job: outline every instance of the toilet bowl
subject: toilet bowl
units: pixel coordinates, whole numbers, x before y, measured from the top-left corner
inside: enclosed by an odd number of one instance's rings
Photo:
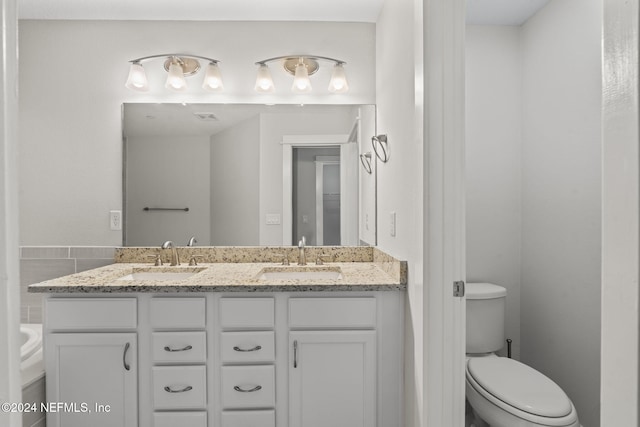
[[[474,421],[467,424],[479,427],[580,427],[576,409],[567,395],[557,384],[540,372],[516,360],[497,356],[495,352],[502,348],[504,341],[504,320],[506,289],[497,285],[485,283],[468,283],[466,291],[467,305],[467,327],[466,396],[474,414]]]
[[[571,401],[560,387],[547,377],[530,367],[512,359],[490,355],[482,357],[468,357],[466,365],[466,396],[475,413],[485,422],[492,427],[580,427],[577,413]]]

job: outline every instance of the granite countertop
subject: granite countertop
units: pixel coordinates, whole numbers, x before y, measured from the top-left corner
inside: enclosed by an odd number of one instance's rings
[[[200,263],[196,266],[189,266],[184,263],[180,266],[154,266],[149,263],[131,262],[119,262],[106,266],[30,285],[29,292],[36,293],[119,293],[142,292],[162,293],[185,292],[251,292],[264,291],[268,292],[289,291],[397,291],[406,290],[407,277],[405,264],[381,253],[371,257],[371,261],[343,262],[331,262],[318,266],[313,263],[303,266],[293,265],[286,266],[272,262],[214,262]],[[341,273],[339,278],[272,278],[266,279],[260,276],[266,271],[287,272],[314,271]],[[130,277],[127,281],[122,278],[133,273],[191,273],[190,277],[158,280],[148,279],[140,280]]]

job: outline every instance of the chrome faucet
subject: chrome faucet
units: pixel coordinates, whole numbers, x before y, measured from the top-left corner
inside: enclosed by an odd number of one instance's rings
[[[180,262],[178,253],[177,249],[172,241],[165,241],[161,246],[162,249],[171,249],[171,254],[170,265],[173,266],[179,266]]]
[[[298,265],[306,265],[306,259],[305,250],[306,240],[305,236],[302,236],[302,239],[298,242],[299,254]]]
[[[187,244],[188,247],[192,247],[196,245],[197,244],[197,240],[196,240],[195,236],[192,236],[189,240]]]

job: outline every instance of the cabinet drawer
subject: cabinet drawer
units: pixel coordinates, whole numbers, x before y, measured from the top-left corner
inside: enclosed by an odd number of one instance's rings
[[[205,409],[207,400],[206,391],[206,370],[205,366],[165,366],[159,367],[153,367],[153,385],[154,409]]]
[[[274,366],[224,366],[222,369],[222,405],[224,409],[261,408],[272,408],[275,404],[275,370]]]
[[[257,426],[264,427],[275,427],[275,410],[260,410],[256,411],[222,411],[222,420],[221,427],[253,427]]]
[[[289,320],[291,328],[374,328],[376,324],[376,299],[371,297],[363,298],[293,298],[289,300]]]
[[[274,328],[274,298],[222,298],[220,301],[220,320],[223,328]]]
[[[273,331],[266,331],[262,332],[223,332],[221,335],[221,358],[223,363],[241,363],[245,362],[256,363],[266,363],[275,361],[275,337]]]
[[[185,329],[190,328],[201,329],[205,327],[205,315],[206,309],[205,298],[152,298],[150,310],[151,324],[152,328],[157,329]]]
[[[46,301],[46,327],[51,330],[58,330],[71,329],[75,330],[106,329],[132,329],[137,327],[137,302],[135,298],[51,298]]]
[[[162,412],[160,413],[154,413],[154,420],[153,427],[174,427],[178,426],[183,427],[207,427],[207,412]]]
[[[196,332],[156,332],[152,334],[152,345],[153,361],[156,363],[202,363],[206,362],[206,335],[204,331]]]

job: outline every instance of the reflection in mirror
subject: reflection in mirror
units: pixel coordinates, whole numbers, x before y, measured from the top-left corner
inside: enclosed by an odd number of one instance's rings
[[[375,134],[375,107],[370,105],[308,105],[202,104],[125,104],[123,108],[124,166],[124,246],[155,246],[172,239],[177,245],[185,245],[193,235],[202,246],[248,246],[293,244],[283,227],[287,224],[289,237],[307,233],[308,244],[349,245],[376,243],[375,172],[370,174],[361,167],[358,154],[369,150],[371,136]],[[295,182],[296,195],[292,184],[286,185],[301,167],[286,166],[285,138],[310,135],[321,138],[344,137],[343,145],[353,154],[341,165],[342,156],[329,153],[324,145],[302,169],[312,166],[313,173],[304,175],[306,181]],[[339,208],[346,203],[354,219],[345,222]],[[303,200],[306,204],[286,212],[287,201]],[[338,180],[341,175],[353,176],[344,182]],[[336,185],[344,190],[336,192]]]

